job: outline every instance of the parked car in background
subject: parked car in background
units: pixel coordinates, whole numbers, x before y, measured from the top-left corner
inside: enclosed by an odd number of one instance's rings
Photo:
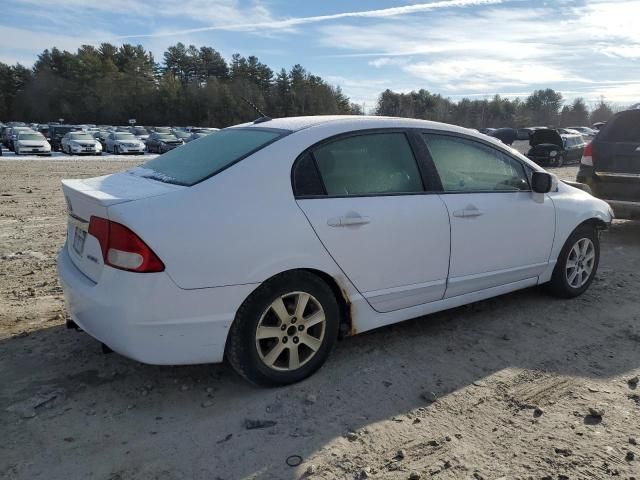
[[[19,132],[15,141],[15,146],[14,150],[16,155],[27,154],[27,153],[41,155],[51,156],[51,146],[44,136],[38,132],[33,131],[31,132]]]
[[[189,142],[208,135],[219,129],[194,129],[189,137],[185,139],[185,142]]]
[[[486,135],[489,135],[497,129],[493,128],[481,128],[477,130],[479,131],[479,132]]]
[[[145,142],[150,134],[150,133],[145,127],[135,126],[130,128],[130,132],[140,140],[144,142],[144,140]]]
[[[20,133],[37,133],[29,127],[12,127],[10,128],[7,136],[8,140],[8,149],[15,152],[15,144],[17,137]]]
[[[172,132],[172,128],[170,127],[164,127],[159,126],[159,127],[151,127],[152,133],[166,133],[171,134]]]
[[[514,141],[515,141],[517,137],[517,133],[516,129],[512,128],[499,128],[488,134],[489,135],[495,138],[497,138],[503,143],[507,145],[512,145]]]
[[[185,130],[179,129],[174,129],[172,132],[175,137],[176,135],[176,137],[184,142],[191,136],[191,133]]]
[[[145,148],[145,143],[136,137],[133,133],[125,132],[112,132],[107,136],[106,143],[106,151],[116,154],[144,154]]]
[[[583,137],[587,138],[591,138],[595,136],[598,132],[588,127],[582,126],[584,127],[566,127],[569,129],[574,130],[581,134]]]
[[[80,131],[78,127],[74,125],[56,124],[49,124],[49,140],[53,151],[61,150],[61,143],[62,139],[67,133],[71,132]]]
[[[620,112],[614,115],[602,128],[589,145],[585,148],[576,181],[589,185],[594,195],[607,201],[614,209],[616,215],[622,218],[640,218],[640,110],[635,109]]]
[[[528,141],[534,131],[534,129],[530,128],[518,128],[517,131],[516,135],[516,139],[522,141]]]
[[[71,131],[64,135],[61,141],[61,151],[70,155],[102,155],[102,148],[101,143],[90,134],[86,132],[78,131]]]
[[[142,166],[105,177],[63,181],[64,195],[73,214],[68,221],[67,241],[56,262],[70,317],[80,328],[119,353],[147,363],[169,365],[228,361],[244,378],[261,385],[284,385],[307,378],[325,362],[338,336],[357,333],[544,283],[556,296],[575,297],[586,291],[596,274],[600,252],[598,231],[613,220],[608,204],[562,182],[520,154],[497,141],[464,128],[421,120],[372,117],[318,116],[270,120],[228,128],[149,161]]]
[[[49,125],[43,124],[45,125],[40,125],[37,130],[40,133],[48,140],[50,139],[50,136]]]
[[[171,133],[161,133],[153,132],[148,138],[146,142],[146,147],[148,152],[161,154],[169,151],[183,144],[184,142]]]
[[[93,132],[92,135],[95,139],[99,141],[101,145],[103,151],[106,151],[106,140],[109,135],[112,132],[105,130],[98,130],[100,131]]]
[[[582,136],[577,134],[561,134],[555,129],[539,129],[533,132],[529,142],[531,147],[526,156],[538,164],[559,167],[566,163],[574,163],[580,161],[584,148],[586,144]]]
[[[602,128],[606,123],[607,122],[595,122],[592,126],[594,130],[600,131]]]

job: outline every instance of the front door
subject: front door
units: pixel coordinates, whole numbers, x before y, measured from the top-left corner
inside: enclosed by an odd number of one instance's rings
[[[297,190],[298,202],[324,246],[349,279],[375,310],[385,312],[413,306],[440,299],[444,296],[449,260],[450,228],[447,210],[438,195],[425,193],[421,174],[408,138],[403,131],[381,132],[372,133],[357,133],[325,143],[314,149],[294,167],[294,178],[320,176],[323,190],[311,196]],[[304,174],[301,169],[316,170]]]
[[[526,167],[520,161],[485,143],[461,137],[429,133],[423,135],[444,188],[441,197],[447,206],[451,223],[451,259],[446,298],[465,294],[536,277],[547,267],[553,243],[555,226],[555,210],[550,198],[531,192]]]

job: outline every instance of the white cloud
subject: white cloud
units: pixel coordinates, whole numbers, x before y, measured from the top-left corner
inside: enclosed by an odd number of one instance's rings
[[[256,31],[289,29],[300,25],[323,22],[353,18],[387,18],[413,14],[441,9],[445,9],[498,4],[502,3],[506,0],[441,0],[432,2],[373,10],[343,12],[334,14],[304,17],[299,17],[280,19],[267,18],[261,21],[254,21],[234,23],[232,18],[219,17],[219,12],[215,12],[217,18],[225,18],[225,22],[218,22],[213,25],[170,32],[158,32],[146,34],[129,34],[120,38],[137,38],[174,35],[212,31],[242,31],[249,32]],[[265,8],[262,13],[268,14]]]

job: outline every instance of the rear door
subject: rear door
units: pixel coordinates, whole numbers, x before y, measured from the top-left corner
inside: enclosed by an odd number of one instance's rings
[[[531,191],[526,167],[518,160],[492,146],[470,138],[438,133],[425,133],[423,136],[442,184],[442,198],[448,209],[451,225],[451,256],[448,283],[445,298],[452,297],[524,280],[533,280],[547,267],[555,233],[555,209],[549,197],[534,196]]]
[[[345,274],[376,311],[385,312],[401,309],[441,299],[444,295],[449,261],[450,232],[449,218],[445,207],[438,195],[425,192],[426,178],[412,147],[409,132],[384,130],[372,132],[359,132],[329,140],[308,151],[297,160],[293,172],[294,188],[298,203],[324,246]]]

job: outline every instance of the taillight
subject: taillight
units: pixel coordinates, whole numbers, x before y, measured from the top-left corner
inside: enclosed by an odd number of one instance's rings
[[[580,164],[587,166],[593,166],[593,156],[592,158],[593,147],[592,143],[589,143],[584,149]]]
[[[103,256],[104,264],[119,269],[136,272],[160,272],[164,270],[165,266],[155,253],[133,232],[128,228],[118,223],[99,217],[91,216],[88,233],[99,240]]]

